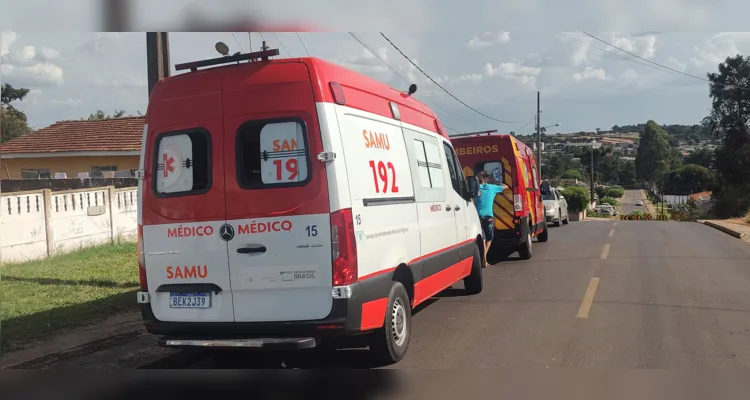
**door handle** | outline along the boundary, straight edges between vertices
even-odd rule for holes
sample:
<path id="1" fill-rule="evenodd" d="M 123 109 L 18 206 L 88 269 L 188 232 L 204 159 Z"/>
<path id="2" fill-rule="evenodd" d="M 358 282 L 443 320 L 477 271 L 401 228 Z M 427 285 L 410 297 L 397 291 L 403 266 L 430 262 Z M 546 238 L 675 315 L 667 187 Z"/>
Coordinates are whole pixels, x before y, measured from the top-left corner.
<path id="1" fill-rule="evenodd" d="M 448 206 L 450 205 L 446 206 L 446 211 L 448 211 L 448 212 L 452 210 L 450 206 Z"/>
<path id="2" fill-rule="evenodd" d="M 237 253 L 243 254 L 264 253 L 267 251 L 266 247 L 261 245 L 249 245 L 247 246 L 238 248 Z"/>
<path id="3" fill-rule="evenodd" d="M 460 206 L 456 205 L 458 206 L 455 206 L 455 211 L 459 211 L 460 210 Z"/>

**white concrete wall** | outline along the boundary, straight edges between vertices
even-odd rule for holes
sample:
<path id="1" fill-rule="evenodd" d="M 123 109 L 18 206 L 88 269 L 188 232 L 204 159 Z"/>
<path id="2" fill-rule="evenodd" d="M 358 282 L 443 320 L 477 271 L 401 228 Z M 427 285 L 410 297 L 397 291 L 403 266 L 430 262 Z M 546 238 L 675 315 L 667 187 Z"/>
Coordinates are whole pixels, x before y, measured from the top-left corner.
<path id="1" fill-rule="evenodd" d="M 56 254 L 68 252 L 92 245 L 117 241 L 135 240 L 137 228 L 137 188 L 114 189 L 114 187 L 104 187 L 60 192 L 40 191 L 0 194 L 0 263 L 12 263 L 40 259 Z"/>

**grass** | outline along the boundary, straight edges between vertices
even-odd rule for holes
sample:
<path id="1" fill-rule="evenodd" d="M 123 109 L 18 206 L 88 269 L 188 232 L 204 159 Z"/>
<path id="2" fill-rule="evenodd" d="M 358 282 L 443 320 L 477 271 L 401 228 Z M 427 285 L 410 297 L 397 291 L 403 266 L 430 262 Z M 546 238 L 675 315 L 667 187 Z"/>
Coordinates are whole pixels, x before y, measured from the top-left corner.
<path id="1" fill-rule="evenodd" d="M 136 243 L 96 246 L 79 251 L 42 260 L 0 266 L 0 315 L 2 322 L 0 349 L 3 353 L 27 347 L 30 343 L 47 338 L 60 331 L 86 325 L 116 313 L 136 308 L 135 293 L 139 287 L 137 268 Z"/>

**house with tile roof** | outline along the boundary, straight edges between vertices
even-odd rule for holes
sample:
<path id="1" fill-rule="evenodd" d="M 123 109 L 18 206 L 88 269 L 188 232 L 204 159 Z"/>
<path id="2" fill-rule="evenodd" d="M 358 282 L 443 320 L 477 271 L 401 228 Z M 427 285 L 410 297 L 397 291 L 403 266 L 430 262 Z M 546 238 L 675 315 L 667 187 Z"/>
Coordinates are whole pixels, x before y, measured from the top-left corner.
<path id="1" fill-rule="evenodd" d="M 96 177 L 127 176 L 138 168 L 145 116 L 98 120 L 61 121 L 0 145 L 0 178 L 5 179 L 61 178 Z"/>

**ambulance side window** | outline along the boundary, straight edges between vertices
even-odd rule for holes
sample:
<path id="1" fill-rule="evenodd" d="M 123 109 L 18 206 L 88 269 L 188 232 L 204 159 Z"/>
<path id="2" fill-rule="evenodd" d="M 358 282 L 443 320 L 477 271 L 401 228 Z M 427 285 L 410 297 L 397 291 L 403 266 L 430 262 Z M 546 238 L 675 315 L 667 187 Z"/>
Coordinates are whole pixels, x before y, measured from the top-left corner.
<path id="1" fill-rule="evenodd" d="M 309 160 L 306 126 L 301 119 L 282 119 L 259 121 L 249 121 L 241 125 L 237 133 L 236 143 L 237 153 L 237 172 L 238 184 L 245 189 L 255 189 L 300 186 L 306 184 L 309 180 L 310 158 Z"/>
<path id="2" fill-rule="evenodd" d="M 161 134 L 157 139 L 156 144 L 154 176 L 155 191 L 156 195 L 188 195 L 206 193 L 211 187 L 211 142 L 209 133 L 205 130 L 200 128 L 187 130 Z"/>

